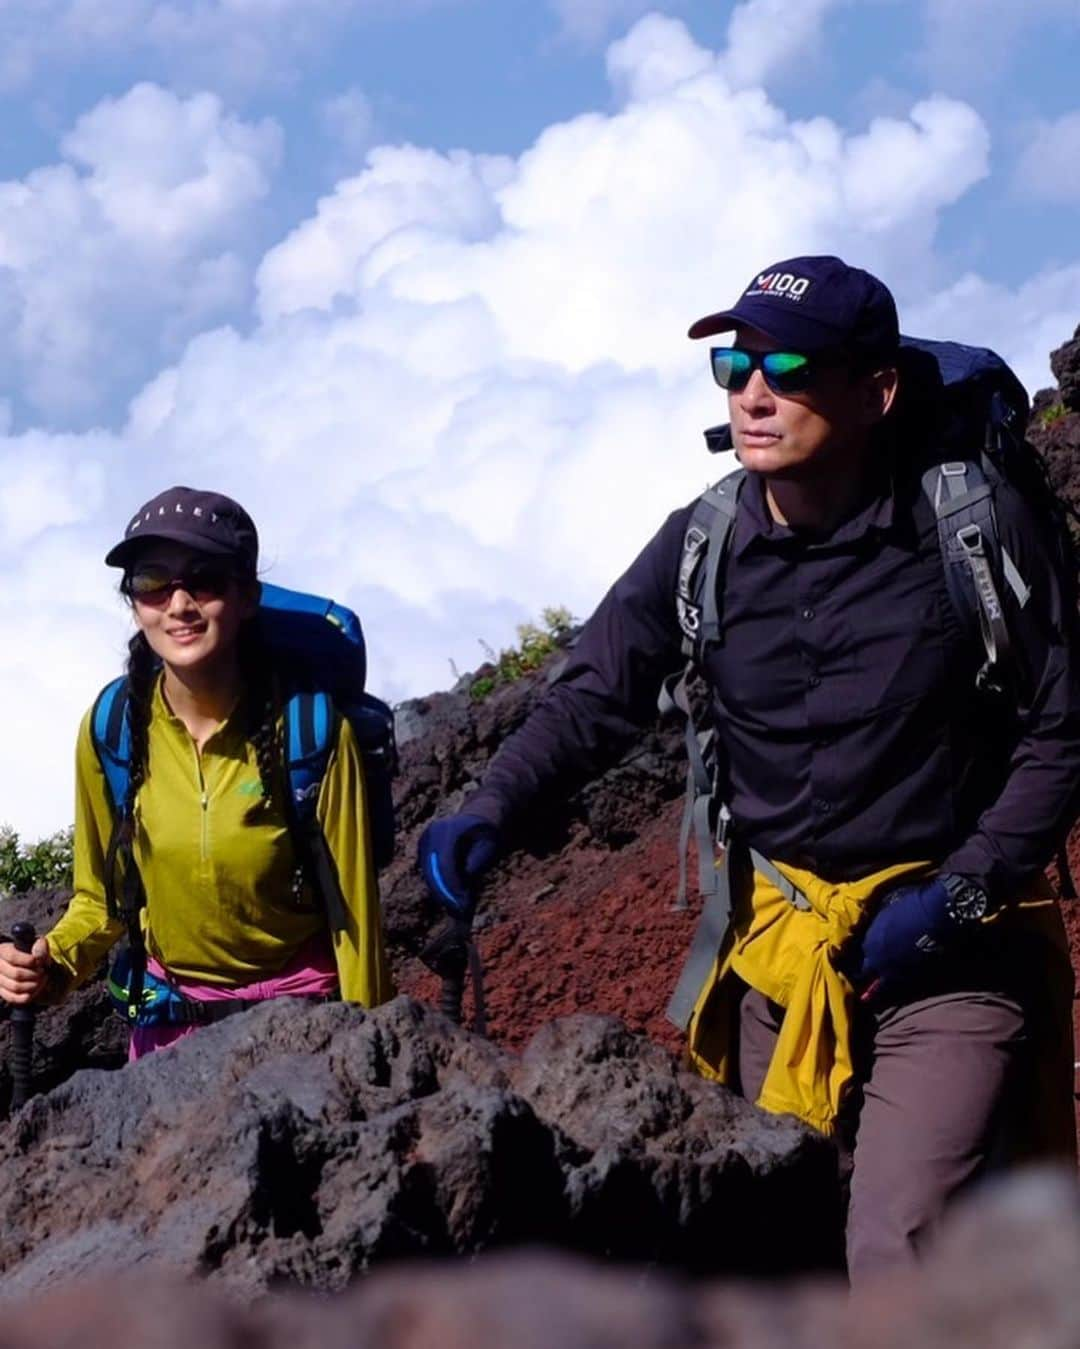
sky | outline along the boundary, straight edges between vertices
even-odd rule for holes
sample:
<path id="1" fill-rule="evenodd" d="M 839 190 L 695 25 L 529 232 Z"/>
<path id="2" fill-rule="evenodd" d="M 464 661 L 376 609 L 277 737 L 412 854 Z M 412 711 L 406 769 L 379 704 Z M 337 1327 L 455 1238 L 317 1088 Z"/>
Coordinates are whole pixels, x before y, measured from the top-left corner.
<path id="1" fill-rule="evenodd" d="M 726 413 L 688 323 L 733 301 L 754 273 L 785 256 L 830 252 L 877 272 L 895 291 L 905 332 L 991 346 L 1011 361 L 1030 391 L 1051 382 L 1047 356 L 1080 322 L 1080 0 L 602 0 L 20 0 L 0 4 L 0 695 L 7 710 L 0 816 L 30 840 L 71 822 L 74 735 L 98 688 L 120 670 L 131 622 L 102 559 L 140 503 L 173 483 L 228 492 L 257 519 L 265 579 L 331 595 L 357 610 L 368 634 L 370 687 L 393 702 L 446 687 L 553 604 L 584 617 L 667 515 L 720 474 L 700 435 Z"/>

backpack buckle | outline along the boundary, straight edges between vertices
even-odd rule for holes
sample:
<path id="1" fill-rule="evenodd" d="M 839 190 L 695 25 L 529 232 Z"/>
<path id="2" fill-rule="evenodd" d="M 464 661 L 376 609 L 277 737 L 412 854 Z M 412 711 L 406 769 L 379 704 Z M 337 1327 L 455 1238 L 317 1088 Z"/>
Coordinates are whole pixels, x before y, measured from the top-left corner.
<path id="1" fill-rule="evenodd" d="M 981 529 L 978 525 L 973 523 L 966 526 L 956 531 L 956 538 L 964 552 L 970 556 L 979 557 L 985 556 L 985 540 Z"/>
<path id="2" fill-rule="evenodd" d="M 950 461 L 941 464 L 940 469 L 941 474 L 946 477 L 962 477 L 966 476 L 967 470 L 967 463 L 960 461 Z"/>

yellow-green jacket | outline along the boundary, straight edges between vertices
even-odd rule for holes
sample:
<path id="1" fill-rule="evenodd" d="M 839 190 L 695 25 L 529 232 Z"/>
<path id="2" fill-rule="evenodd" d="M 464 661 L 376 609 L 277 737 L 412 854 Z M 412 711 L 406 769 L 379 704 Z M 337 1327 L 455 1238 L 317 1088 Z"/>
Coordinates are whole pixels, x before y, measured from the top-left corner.
<path id="1" fill-rule="evenodd" d="M 149 734 L 149 770 L 137 799 L 134 855 L 147 893 L 144 920 L 148 952 L 179 978 L 231 987 L 274 975 L 305 944 L 329 927 L 322 904 L 305 886 L 299 900 L 291 893 L 297 858 L 282 807 L 286 779 L 281 769 L 270 809 L 251 811 L 263 795 L 255 750 L 243 733 L 242 711 L 231 713 L 198 752 L 189 731 L 167 706 L 159 679 L 153 695 Z M 332 938 L 343 998 L 373 1007 L 393 995 L 382 939 L 381 917 L 370 846 L 363 767 L 352 729 L 343 717 L 320 792 L 317 814 L 338 872 L 346 908 L 346 925 Z M 122 934 L 123 924 L 109 918 L 105 905 L 104 860 L 114 822 L 106 782 L 92 742 L 90 713 L 81 724 L 77 743 L 74 879 L 75 893 L 69 907 L 47 937 L 51 956 L 76 985 L 87 978 Z"/>

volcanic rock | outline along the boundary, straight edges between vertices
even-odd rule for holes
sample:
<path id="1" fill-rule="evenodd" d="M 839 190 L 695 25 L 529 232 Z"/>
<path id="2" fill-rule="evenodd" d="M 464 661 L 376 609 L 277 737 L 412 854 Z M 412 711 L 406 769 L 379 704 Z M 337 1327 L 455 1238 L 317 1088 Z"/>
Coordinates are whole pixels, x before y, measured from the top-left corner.
<path id="1" fill-rule="evenodd" d="M 940 1242 L 920 1267 L 886 1274 L 849 1296 L 836 1279 L 762 1284 L 688 1283 L 656 1269 L 624 1269 L 546 1252 L 499 1254 L 468 1261 L 415 1261 L 404 1267 L 376 1271 L 336 1299 L 273 1294 L 246 1308 L 224 1298 L 220 1288 L 194 1287 L 143 1266 L 137 1275 L 60 1288 L 4 1311 L 4 1349 L 110 1349 L 118 1343 L 169 1349 L 393 1349 L 659 1349 L 911 1349 L 1059 1349 L 1080 1343 L 1080 1223 L 1075 1178 L 1032 1172 L 977 1194 L 948 1224 Z"/>
<path id="2" fill-rule="evenodd" d="M 1052 353 L 1050 359 L 1051 369 L 1058 383 L 1062 403 L 1070 410 L 1080 412 L 1080 326 L 1078 326 L 1071 341 L 1066 342 Z"/>
<path id="3" fill-rule="evenodd" d="M 36 1090 L 45 1091 L 66 1080 L 80 1067 L 113 1068 L 121 1066 L 127 1058 L 128 1030 L 122 1019 L 114 1013 L 102 978 L 96 978 L 71 994 L 60 1005 L 39 1009 L 35 1019 L 32 1071 Z M 8 930 L 17 921 L 31 921 L 39 934 L 47 931 L 61 915 L 69 897 L 68 891 L 49 890 L 11 897 L 3 902 L 3 925 Z M 9 1057 L 3 1050 L 6 1045 L 7 1034 L 0 1031 L 0 1113 L 6 1116 L 10 1108 L 11 1080 Z M 0 1014 L 6 1016 L 9 1009 L 4 1003 Z"/>
<path id="4" fill-rule="evenodd" d="M 372 1262 L 405 1255 L 471 1253 L 497 1246 L 539 1242 L 714 1271 L 809 1267 L 837 1257 L 839 1226 L 832 1145 L 788 1118 L 768 1115 L 677 1067 L 670 1056 L 608 1019 L 581 1017 L 554 1024 L 519 1058 L 461 1030 L 422 1005 L 401 998 L 369 1014 L 350 1004 L 315 1005 L 284 999 L 259 1005 L 116 1072 L 85 1071 L 27 1105 L 0 1134 L 0 1185 L 5 1219 L 0 1235 L 0 1272 L 6 1297 L 50 1287 L 58 1276 L 149 1261 L 183 1274 L 206 1274 L 250 1295 L 282 1281 L 320 1289 L 339 1289 Z"/>

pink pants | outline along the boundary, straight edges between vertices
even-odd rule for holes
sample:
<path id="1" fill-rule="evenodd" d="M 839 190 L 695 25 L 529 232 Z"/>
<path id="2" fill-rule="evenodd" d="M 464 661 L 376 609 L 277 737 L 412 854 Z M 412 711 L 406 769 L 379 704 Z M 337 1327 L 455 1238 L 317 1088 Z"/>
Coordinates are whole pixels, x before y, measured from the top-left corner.
<path id="1" fill-rule="evenodd" d="M 332 952 L 323 938 L 307 943 L 275 976 L 236 987 L 202 984 L 174 978 L 172 983 L 189 999 L 208 1002 L 236 999 L 253 1002 L 281 996 L 329 996 L 338 991 L 338 975 Z M 129 1062 L 169 1045 L 201 1028 L 197 1025 L 135 1027 L 132 1033 L 129 1048 Z M 150 957 L 147 966 L 149 972 L 160 978 L 169 977 L 163 967 Z"/>

